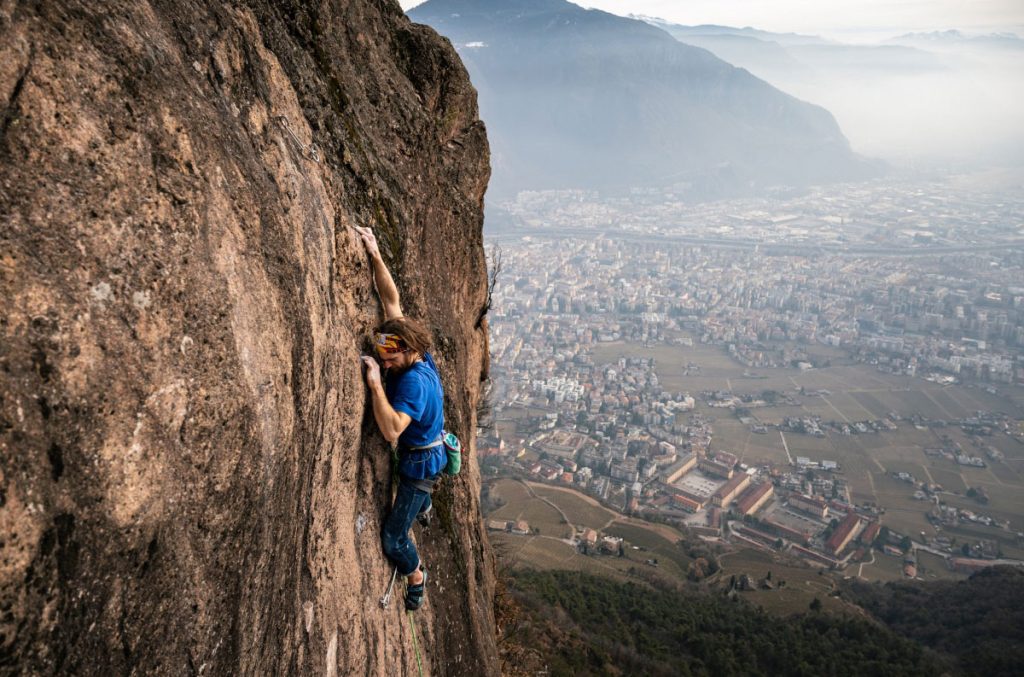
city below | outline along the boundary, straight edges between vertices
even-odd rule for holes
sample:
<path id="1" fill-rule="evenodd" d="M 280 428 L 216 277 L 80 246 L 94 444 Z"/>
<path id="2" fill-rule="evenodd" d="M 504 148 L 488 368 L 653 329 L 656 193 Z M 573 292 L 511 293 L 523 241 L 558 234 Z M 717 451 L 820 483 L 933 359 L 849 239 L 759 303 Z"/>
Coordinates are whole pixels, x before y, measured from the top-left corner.
<path id="1" fill-rule="evenodd" d="M 624 196 L 604 197 L 592 191 L 558 190 L 520 193 L 515 200 L 499 205 L 497 221 L 503 225 L 491 233 L 499 243 L 527 235 L 592 236 L 597 232 L 633 239 L 696 245 L 759 249 L 763 254 L 824 251 L 832 253 L 913 256 L 1024 247 L 1024 192 L 1020 175 L 1010 170 L 976 175 L 941 176 L 927 180 L 892 177 L 871 182 L 826 186 L 801 191 L 780 189 L 775 197 L 750 198 L 706 203 L 687 202 L 673 188 L 637 189 Z"/>
<path id="2" fill-rule="evenodd" d="M 1020 189 L 979 194 L 966 177 L 909 184 L 891 182 L 815 190 L 806 195 L 768 200 L 747 199 L 690 207 L 649 191 L 610 200 L 571 191 L 524 194 L 505 207 L 511 216 L 491 241 L 492 259 L 500 262 L 490 317 L 493 421 L 478 441 L 481 462 L 490 473 L 575 488 L 624 515 L 686 527 L 708 539 L 792 554 L 820 566 L 852 570 L 865 578 L 917 577 L 918 570 L 966 573 L 997 563 L 1024 564 L 1024 205 Z M 590 528 L 578 528 L 568 542 L 590 553 L 622 543 Z M 492 520 L 491 528 L 531 534 L 528 522 Z M 701 227 L 656 224 L 699 221 Z"/>

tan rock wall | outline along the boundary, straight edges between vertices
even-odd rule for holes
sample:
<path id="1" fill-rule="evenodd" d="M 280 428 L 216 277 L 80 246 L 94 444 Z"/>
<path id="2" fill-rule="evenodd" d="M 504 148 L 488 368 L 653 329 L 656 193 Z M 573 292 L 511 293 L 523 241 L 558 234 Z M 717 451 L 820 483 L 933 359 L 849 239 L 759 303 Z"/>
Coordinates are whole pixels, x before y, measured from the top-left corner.
<path id="1" fill-rule="evenodd" d="M 377 606 L 390 572 L 379 546 L 379 528 L 390 501 L 388 452 L 369 411 L 358 359 L 380 314 L 367 260 L 350 225 L 373 225 L 401 288 L 405 309 L 433 327 L 445 389 L 447 422 L 471 447 L 463 474 L 439 488 L 435 526 L 415 534 L 431 572 L 427 606 L 416 615 L 425 673 L 477 675 L 495 672 L 492 559 L 479 516 L 477 471 L 471 442 L 487 337 L 478 320 L 487 289 L 481 230 L 483 196 L 489 174 L 486 138 L 467 77 L 451 46 L 428 29 L 410 24 L 395 2 L 327 0 L 323 2 L 1 2 L 0 22 L 0 672 L 102 674 L 416 674 L 409 620 L 397 599 L 386 612 Z"/>

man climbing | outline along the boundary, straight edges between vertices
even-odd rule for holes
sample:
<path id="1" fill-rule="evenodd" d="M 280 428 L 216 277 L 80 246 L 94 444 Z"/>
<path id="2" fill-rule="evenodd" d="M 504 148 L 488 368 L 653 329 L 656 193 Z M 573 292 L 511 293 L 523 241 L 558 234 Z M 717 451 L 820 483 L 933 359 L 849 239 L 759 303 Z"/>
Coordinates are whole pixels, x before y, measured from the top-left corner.
<path id="1" fill-rule="evenodd" d="M 396 285 L 381 256 L 376 239 L 370 228 L 355 227 L 371 259 L 376 287 L 383 307 L 385 320 L 375 331 L 374 342 L 378 357 L 385 370 L 386 384 L 382 383 L 381 368 L 373 357 L 363 356 L 375 421 L 386 440 L 398 446 L 399 462 L 398 468 L 399 480 L 397 495 L 382 532 L 383 550 L 407 582 L 405 603 L 408 610 L 419 609 L 424 599 L 427 573 L 409 536 L 414 518 L 427 525 L 432 507 L 430 494 L 448 460 L 443 444 L 443 391 L 437 368 L 429 352 L 431 345 L 430 333 L 420 322 L 403 316 Z"/>

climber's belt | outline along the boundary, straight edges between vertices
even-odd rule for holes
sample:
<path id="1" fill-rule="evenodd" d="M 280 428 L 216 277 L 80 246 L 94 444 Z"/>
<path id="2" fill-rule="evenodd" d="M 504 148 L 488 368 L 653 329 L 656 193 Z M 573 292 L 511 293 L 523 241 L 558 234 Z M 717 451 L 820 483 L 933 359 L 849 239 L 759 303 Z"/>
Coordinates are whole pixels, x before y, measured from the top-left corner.
<path id="1" fill-rule="evenodd" d="M 440 475 L 440 472 L 424 477 L 433 469 L 426 465 L 432 458 L 432 451 L 443 446 L 443 437 L 439 436 L 437 440 L 427 445 L 415 446 L 399 445 L 399 474 L 403 476 L 403 481 L 422 491 L 431 492 Z"/>

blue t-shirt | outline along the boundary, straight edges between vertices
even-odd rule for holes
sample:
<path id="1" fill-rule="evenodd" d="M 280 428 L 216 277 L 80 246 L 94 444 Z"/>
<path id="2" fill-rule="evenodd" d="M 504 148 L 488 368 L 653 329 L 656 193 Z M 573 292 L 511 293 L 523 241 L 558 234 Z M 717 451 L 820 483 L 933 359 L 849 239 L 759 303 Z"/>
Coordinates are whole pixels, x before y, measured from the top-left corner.
<path id="1" fill-rule="evenodd" d="M 399 464 L 399 473 L 415 479 L 421 479 L 435 475 L 442 471 L 448 460 L 443 445 L 422 451 L 408 451 L 410 447 L 424 446 L 435 442 L 441 437 L 444 425 L 443 406 L 443 390 L 436 366 L 430 354 L 426 353 L 421 361 L 414 364 L 402 373 L 388 376 L 385 386 L 385 391 L 389 404 L 397 411 L 407 414 L 412 420 L 398 440 L 401 453 Z"/>

